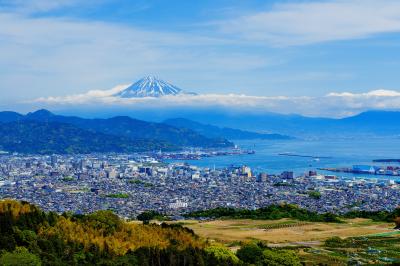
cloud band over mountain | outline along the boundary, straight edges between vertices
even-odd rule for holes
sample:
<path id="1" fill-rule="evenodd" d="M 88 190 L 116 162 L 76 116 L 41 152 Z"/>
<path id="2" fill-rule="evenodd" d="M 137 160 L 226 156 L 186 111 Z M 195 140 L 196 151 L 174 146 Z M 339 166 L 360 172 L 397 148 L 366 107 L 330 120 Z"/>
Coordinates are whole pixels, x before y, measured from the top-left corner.
<path id="1" fill-rule="evenodd" d="M 29 102 L 34 103 L 44 104 L 48 106 L 62 105 L 75 106 L 79 105 L 96 106 L 114 106 L 131 109 L 152 108 L 206 108 L 217 107 L 235 110 L 236 109 L 242 109 L 254 112 L 263 112 L 296 113 L 311 116 L 342 117 L 356 114 L 363 111 L 374 109 L 387 110 L 400 109 L 400 92 L 393 90 L 375 90 L 364 93 L 334 92 L 321 96 L 255 96 L 240 94 L 208 94 L 188 95 L 186 94 L 170 96 L 169 95 L 158 98 L 151 97 L 137 98 L 122 98 L 113 96 L 130 85 L 121 85 L 109 90 L 91 90 L 86 93 L 54 97 L 42 97 Z"/>

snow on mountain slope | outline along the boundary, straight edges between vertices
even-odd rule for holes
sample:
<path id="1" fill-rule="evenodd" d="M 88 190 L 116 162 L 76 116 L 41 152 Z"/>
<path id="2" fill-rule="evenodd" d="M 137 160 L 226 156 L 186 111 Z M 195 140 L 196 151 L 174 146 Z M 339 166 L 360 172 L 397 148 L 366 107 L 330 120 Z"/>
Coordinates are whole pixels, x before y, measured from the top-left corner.
<path id="1" fill-rule="evenodd" d="M 188 94 L 176 86 L 169 83 L 151 76 L 143 78 L 138 81 L 127 88 L 113 95 L 113 96 L 117 97 L 126 98 L 151 97 L 160 97 L 168 95 Z M 189 93 L 192 94 L 194 93 Z"/>

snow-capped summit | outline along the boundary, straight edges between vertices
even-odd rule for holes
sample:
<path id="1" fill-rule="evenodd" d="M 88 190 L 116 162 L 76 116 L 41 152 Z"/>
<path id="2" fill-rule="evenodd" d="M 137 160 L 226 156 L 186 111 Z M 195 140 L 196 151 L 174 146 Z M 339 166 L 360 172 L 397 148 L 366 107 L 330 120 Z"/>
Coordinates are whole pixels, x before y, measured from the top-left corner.
<path id="1" fill-rule="evenodd" d="M 156 78 L 152 76 L 147 77 L 143 78 L 138 81 L 127 88 L 116 94 L 113 96 L 124 98 L 150 97 L 160 97 L 170 95 L 187 94 L 183 90 L 169 83 Z"/>

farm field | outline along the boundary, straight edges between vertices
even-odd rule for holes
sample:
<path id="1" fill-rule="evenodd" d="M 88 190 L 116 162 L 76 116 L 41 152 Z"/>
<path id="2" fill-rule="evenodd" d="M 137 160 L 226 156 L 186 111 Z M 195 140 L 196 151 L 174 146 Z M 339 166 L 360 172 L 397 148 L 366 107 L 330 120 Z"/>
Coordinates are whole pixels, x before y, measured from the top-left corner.
<path id="1" fill-rule="evenodd" d="M 394 263 L 400 263 L 400 231 L 393 229 L 394 223 L 375 222 L 369 219 L 348 219 L 341 223 L 304 222 L 288 219 L 275 220 L 225 219 L 209 221 L 184 220 L 177 223 L 192 229 L 195 233 L 205 238 L 223 243 L 235 251 L 240 247 L 240 243 L 252 241 L 265 241 L 270 248 L 295 251 L 306 266 L 323 265 L 335 266 L 346 265 L 390 265 Z M 328 244 L 327 239 L 336 239 L 340 242 Z"/>
<path id="2" fill-rule="evenodd" d="M 375 236 L 357 237 L 342 239 L 337 239 L 326 242 L 321 247 L 303 248 L 299 248 L 298 253 L 305 265 L 314 265 L 318 262 L 324 265 L 400 265 L 400 235 L 393 233 L 388 233 L 384 234 L 379 234 Z"/>
<path id="3" fill-rule="evenodd" d="M 392 228 L 395 226 L 391 223 L 374 222 L 371 220 L 358 218 L 346 220 L 342 223 L 299 222 L 299 221 L 287 219 L 275 220 L 251 220 L 247 219 L 237 220 L 236 219 L 228 220 L 199 221 L 191 220 L 179 221 L 180 224 L 193 230 L 197 234 L 203 237 L 228 244 L 229 243 L 238 241 L 259 240 L 266 241 L 271 245 L 279 246 L 290 245 L 318 245 L 329 237 L 337 236 L 342 238 L 364 236 L 379 234 L 395 234 L 398 232 Z"/>

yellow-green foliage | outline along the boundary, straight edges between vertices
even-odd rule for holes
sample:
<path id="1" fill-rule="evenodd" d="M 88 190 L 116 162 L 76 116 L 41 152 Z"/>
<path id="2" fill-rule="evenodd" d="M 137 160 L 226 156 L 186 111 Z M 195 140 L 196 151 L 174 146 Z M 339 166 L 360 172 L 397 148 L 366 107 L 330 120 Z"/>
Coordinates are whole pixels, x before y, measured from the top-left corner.
<path id="1" fill-rule="evenodd" d="M 34 212 L 39 212 L 39 209 L 35 206 L 30 204 L 8 199 L 6 199 L 0 201 L 0 213 L 10 213 L 14 219 L 16 219 L 22 215 Z"/>
<path id="2" fill-rule="evenodd" d="M 97 246 L 99 250 L 116 255 L 125 255 L 128 251 L 137 249 L 143 247 L 156 247 L 161 249 L 166 248 L 170 245 L 172 239 L 179 244 L 177 248 L 181 250 L 190 247 L 201 248 L 205 246 L 204 242 L 194 237 L 189 233 L 182 230 L 174 230 L 171 228 L 163 228 L 159 226 L 131 224 L 121 221 L 114 231 L 110 232 L 106 226 L 102 227 L 94 226 L 96 223 L 92 221 L 74 221 L 70 218 L 61 217 L 53 227 L 42 227 L 39 231 L 39 236 L 58 236 L 65 240 L 82 244 L 86 251 L 93 245 Z"/>
<path id="3" fill-rule="evenodd" d="M 288 251 L 280 250 L 279 252 L 267 249 L 263 251 L 263 257 L 262 255 L 263 261 L 263 265 L 278 266 L 300 266 L 302 265 L 297 255 L 292 251 Z"/>
<path id="4" fill-rule="evenodd" d="M 26 248 L 22 247 L 18 247 L 14 252 L 4 252 L 0 257 L 0 265 L 5 266 L 25 266 L 23 265 L 32 266 L 41 266 L 41 262 L 39 258 L 35 255 L 30 253 L 29 252 Z"/>
<path id="5" fill-rule="evenodd" d="M 110 211 L 99 211 L 94 213 L 81 217 L 67 216 L 58 216 L 53 225 L 50 226 L 48 222 L 43 222 L 38 230 L 38 236 L 42 238 L 56 237 L 68 242 L 73 242 L 82 244 L 85 250 L 89 250 L 94 245 L 98 250 L 119 256 L 143 247 L 149 248 L 154 247 L 160 249 L 168 248 L 173 242 L 178 250 L 183 250 L 187 248 L 205 248 L 205 242 L 185 229 L 177 230 L 171 227 L 166 226 L 162 227 L 157 225 L 143 225 L 128 223 L 122 220 L 116 215 Z M 46 219 L 45 213 L 35 206 L 27 203 L 11 200 L 0 200 L 0 214 L 7 214 L 16 220 L 23 215 L 34 215 Z"/>
<path id="6" fill-rule="evenodd" d="M 239 262 L 239 258 L 232 252 L 224 246 L 220 244 L 214 244 L 205 248 L 205 251 L 210 254 L 214 254 L 213 255 L 217 260 L 222 261 L 229 261 L 233 263 L 234 264 L 238 264 Z"/>

